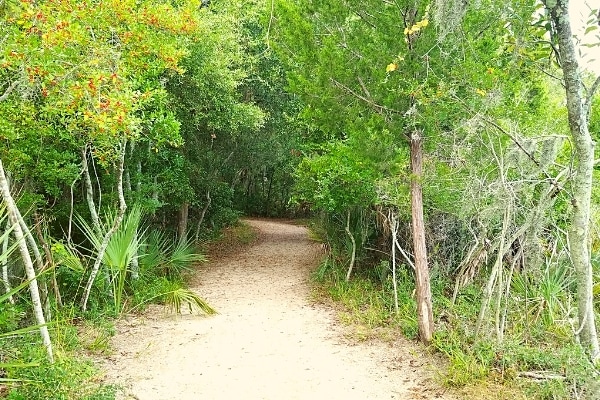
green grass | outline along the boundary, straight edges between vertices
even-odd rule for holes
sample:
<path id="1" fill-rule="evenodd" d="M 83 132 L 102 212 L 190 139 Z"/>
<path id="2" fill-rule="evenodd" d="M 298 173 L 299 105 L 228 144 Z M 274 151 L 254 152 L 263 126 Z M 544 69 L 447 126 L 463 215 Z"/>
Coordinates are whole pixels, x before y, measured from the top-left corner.
<path id="1" fill-rule="evenodd" d="M 448 361 L 448 367 L 440 378 L 446 386 L 462 391 L 465 399 L 489 399 L 490 390 L 504 392 L 507 399 L 554 400 L 568 400 L 578 393 L 581 399 L 600 398 L 598 372 L 587 360 L 580 347 L 574 342 L 570 327 L 558 303 L 567 296 L 568 283 L 561 271 L 544 276 L 549 285 L 542 285 L 531 300 L 524 302 L 523 281 L 518 281 L 509 302 L 508 322 L 503 342 L 495 340 L 492 315 L 480 337 L 474 337 L 474 327 L 479 311 L 481 290 L 477 283 L 464 288 L 453 305 L 443 290 L 451 284 L 438 280 L 432 283 L 432 290 L 436 331 L 431 349 L 443 354 Z M 398 276 L 399 313 L 394 313 L 391 277 L 382 281 L 374 277 L 379 274 L 363 270 L 348 282 L 344 281 L 345 265 L 331 256 L 325 259 L 313 274 L 316 300 L 331 299 L 339 309 L 339 320 L 353 328 L 353 338 L 358 340 L 391 337 L 400 332 L 408 338 L 415 339 L 417 335 L 416 307 L 412 292 L 414 285 L 410 270 L 400 270 Z M 529 371 L 540 372 L 551 378 L 543 380 L 526 377 Z"/>

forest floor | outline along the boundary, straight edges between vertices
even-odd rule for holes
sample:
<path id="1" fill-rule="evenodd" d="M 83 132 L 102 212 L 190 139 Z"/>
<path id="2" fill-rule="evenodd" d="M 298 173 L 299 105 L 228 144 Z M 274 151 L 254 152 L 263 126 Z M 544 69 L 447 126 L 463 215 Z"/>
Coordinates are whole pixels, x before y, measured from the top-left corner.
<path id="1" fill-rule="evenodd" d="M 384 341 L 377 339 L 358 341 L 349 332 L 353 328 L 340 323 L 334 306 L 318 299 L 310 280 L 310 274 L 317 266 L 322 255 L 320 244 L 310 240 L 306 228 L 282 221 L 268 220 L 247 220 L 258 233 L 258 239 L 248 246 L 218 252 L 209 263 L 200 266 L 191 283 L 194 290 L 219 312 L 213 316 L 184 315 L 179 316 L 168 315 L 153 307 L 140 315 L 123 317 L 117 324 L 117 333 L 112 339 L 113 354 L 104 361 L 107 382 L 119 385 L 122 389 L 118 399 L 154 400 L 238 399 L 242 400 L 343 399 L 454 399 L 435 379 L 437 368 L 443 368 L 425 349 L 400 337 Z"/>

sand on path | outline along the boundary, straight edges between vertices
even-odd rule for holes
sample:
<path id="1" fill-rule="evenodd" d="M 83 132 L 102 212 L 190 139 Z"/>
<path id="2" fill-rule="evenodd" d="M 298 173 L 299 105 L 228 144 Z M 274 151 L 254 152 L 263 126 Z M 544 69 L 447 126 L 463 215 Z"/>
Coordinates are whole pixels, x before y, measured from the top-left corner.
<path id="1" fill-rule="evenodd" d="M 157 313 L 126 317 L 117 326 L 117 335 L 111 339 L 115 353 L 105 362 L 106 380 L 123 386 L 120 399 L 157 400 L 233 400 L 294 400 L 343 399 L 347 400 L 388 399 L 453 399 L 432 380 L 434 366 L 427 365 L 421 349 L 413 343 L 403 340 L 387 343 L 376 341 L 357 343 L 345 339 L 342 326 L 336 322 L 336 311 L 311 301 L 310 273 L 316 266 L 321 256 L 320 245 L 308 239 L 306 228 L 281 221 L 265 220 L 247 220 L 259 233 L 259 240 L 251 246 L 202 266 L 193 282 L 193 289 L 220 313 L 211 317 L 193 315 L 173 316 Z"/>

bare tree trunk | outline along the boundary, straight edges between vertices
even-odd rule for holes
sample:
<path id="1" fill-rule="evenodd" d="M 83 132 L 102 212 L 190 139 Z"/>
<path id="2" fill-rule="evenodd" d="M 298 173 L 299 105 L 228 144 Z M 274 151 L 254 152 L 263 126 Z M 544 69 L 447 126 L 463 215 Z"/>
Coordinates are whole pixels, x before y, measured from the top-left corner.
<path id="1" fill-rule="evenodd" d="M 11 195 L 9 186 L 1 159 L 0 162 L 0 190 L 2 193 L 2 197 L 6 205 L 9 219 L 13 228 L 13 232 L 18 243 L 20 251 L 24 264 L 27 277 L 30 282 L 29 287 L 33 308 L 35 318 L 38 325 L 40 325 L 40 332 L 44 346 L 46 347 L 48 358 L 51 363 L 54 361 L 53 356 L 52 345 L 45 319 L 42 304 L 40 298 L 36 275 L 25 237 L 20 225 L 18 216 L 19 214 L 15 203 Z"/>
<path id="2" fill-rule="evenodd" d="M 394 300 L 394 306 L 395 312 L 398 316 L 399 311 L 398 294 L 397 286 L 396 261 L 396 250 L 397 234 L 398 224 L 395 213 L 391 210 L 388 215 L 389 219 L 389 223 L 391 228 L 392 240 L 391 246 L 392 260 L 392 276 L 393 280 Z"/>
<path id="3" fill-rule="evenodd" d="M 195 235 L 195 242 L 198 242 L 200 233 L 201 226 L 205 217 L 205 215 L 211 203 L 210 190 L 208 190 L 206 196 L 207 201 L 201 212 L 199 220 L 197 224 Z"/>
<path id="4" fill-rule="evenodd" d="M 12 289 L 10 283 L 8 271 L 8 259 L 6 258 L 2 260 L 2 280 L 6 293 L 9 293 Z M 4 239 L 2 249 L 2 253 L 5 254 L 8 252 L 9 235 L 7 234 Z M 11 224 L 9 219 L 6 225 L 6 233 L 11 229 Z M 14 299 L 11 294 L 8 298 L 9 303 L 14 305 Z"/>
<path id="5" fill-rule="evenodd" d="M 347 213 L 347 220 L 345 230 L 351 241 L 352 247 L 351 259 L 350 262 L 348 270 L 346 276 L 346 281 L 349 281 L 355 263 L 356 251 L 356 242 L 354 237 L 350 229 L 350 210 L 348 210 Z"/>
<path id="6" fill-rule="evenodd" d="M 579 68 L 568 11 L 569 0 L 545 0 L 544 4 L 549 11 L 559 46 L 558 52 L 563 73 L 569 124 L 574 150 L 573 162 L 575 169 L 575 175 L 572 184 L 572 213 L 570 225 L 568 229 L 571 257 L 576 274 L 579 330 L 581 344 L 594 362 L 600 360 L 600 349 L 596 327 L 593 302 L 593 275 L 590 250 L 590 214 L 595 145 L 589 132 L 588 119 L 593 93 L 593 89 L 586 97 Z"/>
<path id="7" fill-rule="evenodd" d="M 33 253 L 37 265 L 38 273 L 42 273 L 45 268 L 45 264 L 42 257 L 36 242 L 31 232 L 19 210 L 15 206 L 14 213 L 25 239 L 29 244 L 29 246 Z M 39 290 L 43 307 L 45 313 L 46 319 L 51 320 L 51 310 L 48 295 L 48 290 L 47 285 L 44 279 L 40 278 L 38 282 Z"/>
<path id="8" fill-rule="evenodd" d="M 410 187 L 413 241 L 415 272 L 416 294 L 419 334 L 420 340 L 427 345 L 431 343 L 434 329 L 429 272 L 428 267 L 423 209 L 421 179 L 422 177 L 422 141 L 421 132 L 415 130 L 411 136 L 411 151 L 410 153 L 412 177 Z"/>
<path id="9" fill-rule="evenodd" d="M 94 195 L 93 188 L 89 171 L 87 155 L 88 149 L 87 143 L 82 151 L 82 170 L 83 172 L 86 191 L 86 199 L 91 216 L 94 228 L 98 232 L 100 232 L 100 226 L 99 217 L 96 208 L 94 200 Z"/>
<path id="10" fill-rule="evenodd" d="M 45 239 L 41 227 L 42 221 L 40 218 L 38 213 L 35 213 L 35 224 L 36 234 L 45 254 L 47 262 L 49 263 L 52 268 L 51 274 L 52 284 L 52 288 L 54 292 L 56 303 L 59 307 L 63 306 L 60 290 L 58 283 L 56 279 L 56 272 L 54 268 L 54 264 L 52 254 L 49 245 Z"/>
<path id="11" fill-rule="evenodd" d="M 180 240 L 186 240 L 187 236 L 187 229 L 189 213 L 189 202 L 186 201 L 181 204 L 179 215 L 178 232 L 178 236 Z"/>
<path id="12" fill-rule="evenodd" d="M 123 184 L 124 164 L 126 148 L 126 140 L 123 140 L 121 144 L 119 163 L 117 167 L 117 189 L 119 201 L 119 209 L 113 225 L 104 237 L 102 242 L 98 250 L 97 256 L 83 294 L 81 304 L 83 311 L 87 311 L 87 305 L 92 286 L 102 263 L 104 255 L 109 243 L 110 239 L 119 227 L 123 219 L 127 207 L 126 204 L 123 192 Z"/>
<path id="13" fill-rule="evenodd" d="M 494 289 L 497 281 L 501 280 L 500 276 L 502 272 L 503 264 L 503 257 L 505 253 L 506 243 L 506 236 L 508 233 L 512 210 L 512 206 L 505 208 L 502 229 L 500 236 L 500 240 L 496 259 L 486 286 L 483 292 L 482 297 L 481 306 L 475 329 L 475 336 L 478 336 L 489 306 Z M 502 288 L 502 284 L 501 282 L 496 285 Z"/>

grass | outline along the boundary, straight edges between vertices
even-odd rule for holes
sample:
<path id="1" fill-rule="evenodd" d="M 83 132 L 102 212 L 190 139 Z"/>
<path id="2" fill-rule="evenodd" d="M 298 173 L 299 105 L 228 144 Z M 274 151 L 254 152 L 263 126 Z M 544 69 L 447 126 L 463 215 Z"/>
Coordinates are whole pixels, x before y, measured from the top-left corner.
<path id="1" fill-rule="evenodd" d="M 204 249 L 209 255 L 209 257 L 218 257 L 233 253 L 254 243 L 259 239 L 259 234 L 251 225 L 244 221 L 240 220 L 234 225 L 223 229 L 217 239 L 203 245 Z"/>
<path id="2" fill-rule="evenodd" d="M 477 283 L 462 290 L 453 306 L 443 290 L 448 285 L 441 281 L 432 282 L 436 331 L 431 350 L 443 354 L 447 362 L 447 369 L 440 376 L 441 383 L 459 392 L 464 399 L 487 399 L 494 393 L 493 398 L 541 400 L 596 399 L 600 391 L 598 372 L 587 360 L 579 346 L 574 342 L 566 317 L 556 305 L 564 297 L 568 282 L 561 270 L 554 274 L 546 274 L 545 278 L 551 285 L 542 286 L 530 301 L 523 301 L 522 280 L 518 279 L 510 299 L 508 324 L 504 341 L 498 343 L 493 334 L 492 324 L 478 337 L 474 337 L 474 326 L 479 310 L 481 291 Z M 359 341 L 375 339 L 391 340 L 401 333 L 412 340 L 417 337 L 416 307 L 412 292 L 414 285 L 410 271 L 400 271 L 398 278 L 400 313 L 394 314 L 392 285 L 388 277 L 382 282 L 367 271 L 356 275 L 348 283 L 344 279 L 345 267 L 330 254 L 313 273 L 315 288 L 312 293 L 315 301 L 333 305 L 338 311 L 340 321 L 351 328 L 350 338 Z M 526 374 L 530 371 L 549 378 L 537 380 Z"/>

